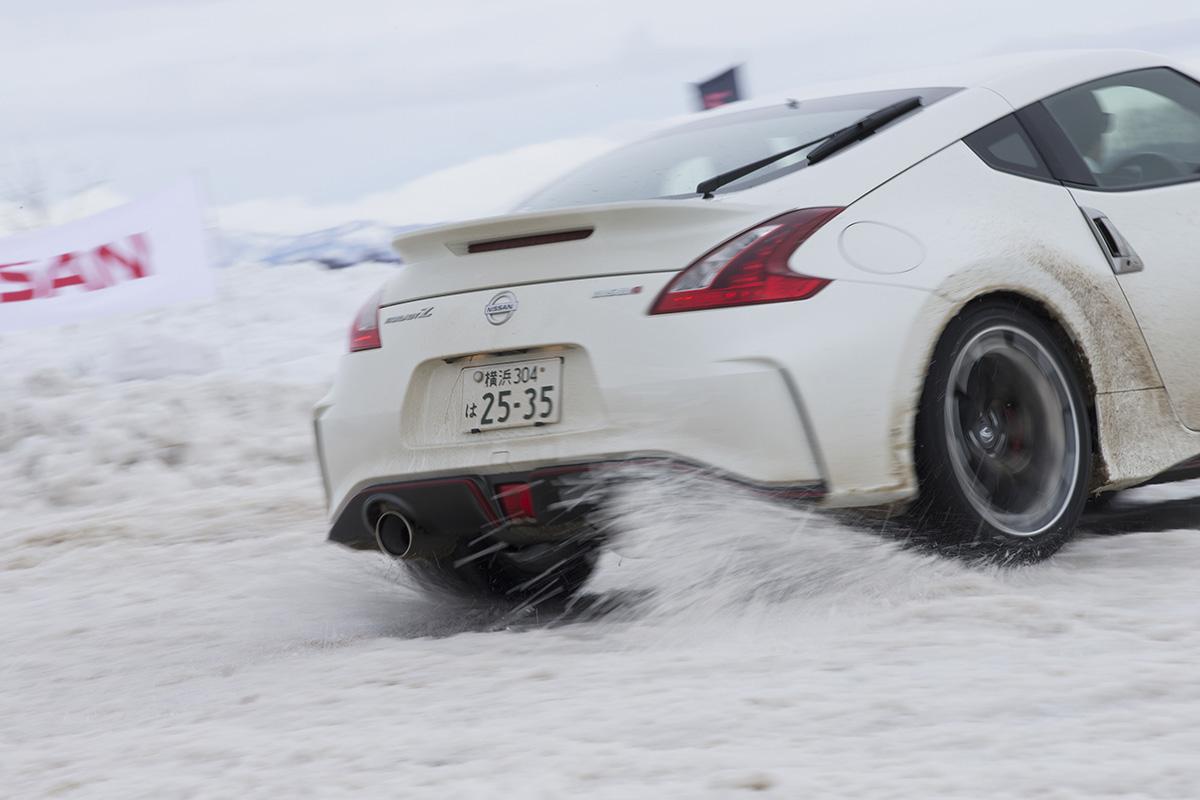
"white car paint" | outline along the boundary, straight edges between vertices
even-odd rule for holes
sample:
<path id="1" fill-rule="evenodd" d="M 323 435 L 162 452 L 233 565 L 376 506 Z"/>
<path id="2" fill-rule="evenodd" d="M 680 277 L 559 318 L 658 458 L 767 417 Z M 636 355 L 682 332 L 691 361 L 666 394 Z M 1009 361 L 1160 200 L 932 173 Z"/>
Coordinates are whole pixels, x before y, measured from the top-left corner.
<path id="1" fill-rule="evenodd" d="M 925 257 L 925 247 L 908 232 L 886 223 L 864 220 L 847 224 L 840 233 L 839 242 L 840 252 L 847 262 L 858 268 L 871 273 L 888 274 L 906 272 L 919 266 Z"/>
<path id="2" fill-rule="evenodd" d="M 1200 453 L 1200 437 L 1175 416 L 1200 413 L 1196 359 L 1187 349 L 1158 351 L 1155 340 L 1164 337 L 1185 348 L 1196 339 L 1196 323 L 1173 313 L 1148 326 L 1153 354 L 1133 314 L 1165 302 L 1194 308 L 1200 282 L 1187 283 L 1184 246 L 1162 236 L 1152 245 L 1134 215 L 1109 195 L 1094 200 L 1128 228 L 1162 280 L 1118 283 L 1068 188 L 993 171 L 961 141 L 963 136 L 1044 95 L 1102 75 L 1166 62 L 1140 53 L 1084 53 L 1011 60 L 921 84 L 967 87 L 828 161 L 757 186 L 712 198 L 639 201 L 526 213 L 422 230 L 395 242 L 407 265 L 383 288 L 382 348 L 344 356 L 335 386 L 316 408 L 316 427 L 331 515 L 335 521 L 350 499 L 374 484 L 446 475 L 483 474 L 658 454 L 701 464 L 742 479 L 769 485 L 823 484 L 827 505 L 870 505 L 910 499 L 918 490 L 912 461 L 914 413 L 933 349 L 944 326 L 972 299 L 993 292 L 1012 292 L 1039 302 L 1057 319 L 1084 356 L 1098 435 L 1098 488 L 1131 486 Z M 833 281 L 825 290 L 805 301 L 648 316 L 649 304 L 675 273 L 727 238 L 791 209 L 835 205 L 847 208 L 803 243 L 789 263 L 796 272 Z M 456 382 L 463 366 L 552 356 L 565 358 L 563 421 L 551 427 L 463 433 L 457 417 Z M 470 242 L 594 227 L 587 239 L 468 255 Z M 519 309 L 505 325 L 488 325 L 482 310 L 499 289 L 519 297 Z M 1194 212 L 1178 211 L 1177 220 L 1194 220 Z"/>

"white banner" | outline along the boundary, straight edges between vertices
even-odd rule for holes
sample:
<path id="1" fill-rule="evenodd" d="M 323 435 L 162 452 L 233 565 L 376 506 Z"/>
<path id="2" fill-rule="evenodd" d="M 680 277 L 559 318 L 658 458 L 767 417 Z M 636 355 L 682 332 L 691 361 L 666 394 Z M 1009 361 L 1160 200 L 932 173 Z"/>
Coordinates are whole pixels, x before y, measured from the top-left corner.
<path id="1" fill-rule="evenodd" d="M 109 314 L 139 311 L 176 303 L 209 299 L 214 295 L 213 277 L 204 257 L 205 235 L 201 210 L 195 185 L 189 180 L 168 190 L 70 224 L 0 238 L 0 332 L 78 322 Z"/>

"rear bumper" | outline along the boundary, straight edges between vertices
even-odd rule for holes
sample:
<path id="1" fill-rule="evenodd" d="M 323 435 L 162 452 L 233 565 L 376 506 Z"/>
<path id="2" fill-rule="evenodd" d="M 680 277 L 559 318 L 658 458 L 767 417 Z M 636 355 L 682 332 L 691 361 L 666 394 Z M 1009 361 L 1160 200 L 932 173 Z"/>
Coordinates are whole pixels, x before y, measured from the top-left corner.
<path id="1" fill-rule="evenodd" d="M 675 315 L 663 325 L 644 314 L 655 287 L 632 296 L 591 301 L 590 293 L 628 278 L 587 281 L 576 315 L 557 318 L 563 284 L 520 287 L 522 312 L 537 305 L 547 310 L 539 317 L 517 315 L 501 329 L 487 323 L 480 312 L 488 297 L 473 294 L 440 299 L 432 315 L 479 318 L 477 325 L 422 324 L 418 321 L 383 326 L 383 348 L 344 356 L 334 388 L 315 410 L 315 429 L 330 508 L 335 513 L 362 488 L 395 478 L 530 471 L 547 467 L 651 456 L 707 465 L 756 483 L 819 483 L 824 477 L 800 398 L 784 365 L 761 356 L 762 349 L 749 334 L 737 349 L 728 348 L 729 332 L 701 315 Z M 461 371 L 477 357 L 490 366 L 551 356 L 562 359 L 562 420 L 550 426 L 463 433 L 459 417 Z M 651 325 L 674 332 L 651 343 L 624 330 L 632 324 Z M 387 308 L 386 317 L 404 315 L 407 305 Z M 638 276 L 643 281 L 665 282 L 669 275 Z M 771 308 L 754 316 L 780 315 Z"/>
<path id="2" fill-rule="evenodd" d="M 911 417 L 935 328 L 917 322 L 939 320 L 943 301 L 923 291 L 838 280 L 811 300 L 648 317 L 645 308 L 674 272 L 519 286 L 520 311 L 502 326 L 490 325 L 481 313 L 492 292 L 474 292 L 388 307 L 388 319 L 430 307 L 428 316 L 382 326 L 383 347 L 343 357 L 334 387 L 315 409 L 315 429 L 331 523 L 338 526 L 352 503 L 374 487 L 466 476 L 486 492 L 490 477 L 636 458 L 658 458 L 697 465 L 757 486 L 822 487 L 827 505 L 870 505 L 908 498 L 915 489 L 909 461 Z M 562 420 L 551 426 L 467 433 L 460 429 L 462 369 L 546 357 L 563 358 Z M 637 282 L 638 293 L 612 294 Z"/>
<path id="3" fill-rule="evenodd" d="M 507 484 L 525 484 L 531 489 L 535 519 L 522 524 L 547 530 L 577 522 L 595 509 L 599 499 L 615 479 L 674 473 L 700 474 L 746 488 L 783 502 L 804 503 L 822 498 L 825 488 L 818 482 L 785 486 L 757 484 L 698 465 L 667 458 L 632 458 L 594 463 L 564 465 L 517 472 L 432 477 L 415 480 L 383 481 L 366 486 L 353 493 L 335 516 L 328 539 L 354 549 L 377 550 L 373 529 L 382 506 L 401 509 L 409 520 L 435 537 L 459 538 L 502 527 L 508 523 L 497 498 Z"/>

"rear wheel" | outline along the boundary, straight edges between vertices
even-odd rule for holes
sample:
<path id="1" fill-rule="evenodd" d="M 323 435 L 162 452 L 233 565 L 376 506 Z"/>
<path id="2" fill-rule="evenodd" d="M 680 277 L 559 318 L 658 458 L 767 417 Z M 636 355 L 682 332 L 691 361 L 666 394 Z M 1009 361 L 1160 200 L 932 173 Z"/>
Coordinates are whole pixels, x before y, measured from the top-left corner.
<path id="1" fill-rule="evenodd" d="M 944 551 L 965 557 L 1010 562 L 1037 561 L 1055 553 L 1071 536 L 1086 501 L 1091 461 L 1091 435 L 1084 398 L 1074 363 L 1055 332 L 1042 319 L 1012 304 L 985 302 L 952 321 L 937 346 L 925 386 L 916 429 L 916 457 L 921 497 L 915 507 L 917 534 Z"/>

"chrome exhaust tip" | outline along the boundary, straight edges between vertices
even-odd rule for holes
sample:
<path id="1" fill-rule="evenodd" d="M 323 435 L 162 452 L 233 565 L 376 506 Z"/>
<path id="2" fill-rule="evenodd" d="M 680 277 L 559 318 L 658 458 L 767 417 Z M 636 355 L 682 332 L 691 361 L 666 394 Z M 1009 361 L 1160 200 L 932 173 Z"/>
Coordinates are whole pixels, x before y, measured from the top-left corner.
<path id="1" fill-rule="evenodd" d="M 377 544 L 381 551 L 395 558 L 408 558 L 412 548 L 415 530 L 408 518 L 399 512 L 390 510 L 382 512 L 375 523 L 374 532 Z"/>
<path id="2" fill-rule="evenodd" d="M 375 539 L 380 550 L 391 557 L 406 560 L 426 558 L 437 558 L 448 556 L 453 550 L 453 539 L 431 536 L 412 523 L 406 515 L 395 509 L 385 509 L 376 520 L 374 528 Z"/>

